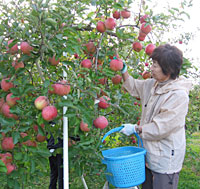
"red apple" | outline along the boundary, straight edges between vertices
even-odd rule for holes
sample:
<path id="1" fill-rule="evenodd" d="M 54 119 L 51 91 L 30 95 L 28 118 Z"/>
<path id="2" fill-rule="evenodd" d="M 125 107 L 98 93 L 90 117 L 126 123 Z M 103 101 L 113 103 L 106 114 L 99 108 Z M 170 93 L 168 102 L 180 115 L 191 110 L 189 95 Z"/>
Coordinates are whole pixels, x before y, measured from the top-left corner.
<path id="1" fill-rule="evenodd" d="M 140 22 L 141 24 L 147 21 L 145 20 L 150 16 L 147 15 L 145 15 L 140 18 Z"/>
<path id="2" fill-rule="evenodd" d="M 7 80 L 10 80 L 10 78 L 4 78 L 6 79 L 2 79 L 1 84 L 1 86 L 2 90 L 7 92 L 8 90 L 9 92 L 9 89 L 14 87 L 14 84 L 11 82 Z"/>
<path id="3" fill-rule="evenodd" d="M 97 128 L 103 129 L 108 126 L 108 120 L 103 116 L 99 116 L 98 118 L 93 121 L 94 126 Z"/>
<path id="4" fill-rule="evenodd" d="M 77 53 L 75 53 L 74 56 L 75 59 L 78 59 L 79 57 Z"/>
<path id="5" fill-rule="evenodd" d="M 113 78 L 112 76 L 112 80 L 111 78 L 113 84 L 119 84 L 121 82 L 122 78 L 121 76 L 117 74 L 117 76 L 116 74 Z"/>
<path id="6" fill-rule="evenodd" d="M 111 18 L 107 18 L 109 19 L 106 19 L 105 23 L 106 29 L 111 30 L 112 30 L 116 27 L 116 23 L 115 19 Z"/>
<path id="7" fill-rule="evenodd" d="M 24 132 L 21 132 L 20 135 L 23 139 L 25 137 L 28 136 L 28 134 Z"/>
<path id="8" fill-rule="evenodd" d="M 9 163 L 7 165 L 6 163 L 7 170 L 7 174 L 6 172 L 7 176 L 9 174 L 14 170 L 15 170 L 15 166 Z"/>
<path id="9" fill-rule="evenodd" d="M 121 16 L 119 11 L 114 11 L 113 14 L 113 18 L 117 19 L 121 18 L 119 17 Z"/>
<path id="10" fill-rule="evenodd" d="M 90 128 L 88 128 L 88 124 L 83 122 L 84 121 L 81 121 L 80 126 L 80 130 L 84 132 L 89 132 L 90 130 Z"/>
<path id="11" fill-rule="evenodd" d="M 108 96 L 103 96 L 99 98 L 100 102 L 98 103 L 98 107 L 102 109 L 105 109 L 109 107 L 111 105 L 107 102 L 111 100 L 110 99 Z"/>
<path id="12" fill-rule="evenodd" d="M 89 68 L 88 69 L 92 67 L 92 63 L 89 59 L 85 59 L 81 62 L 81 66 L 85 68 Z"/>
<path id="13" fill-rule="evenodd" d="M 15 146 L 15 144 L 13 142 L 13 138 L 11 137 L 7 137 L 3 138 L 3 139 L 1 143 L 1 145 L 2 149 L 6 151 L 13 150 L 13 149 Z"/>
<path id="14" fill-rule="evenodd" d="M 97 30 L 98 31 L 102 33 L 106 31 L 105 23 L 103 21 L 99 21 L 97 24 L 96 28 Z"/>
<path id="15" fill-rule="evenodd" d="M 139 33 L 138 40 L 140 41 L 144 41 L 147 34 L 146 34 L 140 30 Z"/>
<path id="16" fill-rule="evenodd" d="M 11 107 L 17 104 L 17 101 L 21 99 L 18 97 L 12 97 L 13 93 L 9 93 L 6 97 L 6 101 L 9 106 Z"/>
<path id="17" fill-rule="evenodd" d="M 52 58 L 51 56 L 48 61 L 49 61 L 51 65 L 55 66 L 59 64 L 60 60 L 59 57 L 56 61 L 56 57 L 55 54 Z"/>
<path id="18" fill-rule="evenodd" d="M 14 118 L 16 121 L 18 118 L 18 116 L 14 114 L 10 113 L 10 108 L 8 104 L 6 103 L 4 103 L 1 109 L 3 115 L 8 118 Z"/>
<path id="19" fill-rule="evenodd" d="M 147 71 L 144 71 L 142 74 L 143 79 L 147 79 L 151 77 L 151 73 Z"/>
<path id="20" fill-rule="evenodd" d="M 12 154 L 8 152 L 7 152 L 3 154 L 0 154 L 0 160 L 2 160 L 5 165 L 12 162 L 13 158 L 12 159 Z"/>
<path id="21" fill-rule="evenodd" d="M 142 49 L 142 44 L 139 42 L 134 42 L 132 46 L 133 48 L 133 50 L 137 51 L 135 52 L 140 52 Z"/>
<path id="22" fill-rule="evenodd" d="M 8 49 L 8 53 L 14 54 L 18 52 L 18 45 L 16 44 L 11 47 L 12 48 L 6 47 Z M 8 41 L 8 45 L 10 45 L 13 41 L 13 39 L 12 39 Z"/>
<path id="23" fill-rule="evenodd" d="M 67 81 L 63 80 L 58 83 L 53 84 L 52 86 L 53 90 L 52 93 L 55 94 L 56 94 L 60 96 L 64 96 L 68 94 L 69 94 L 70 90 L 70 88 L 71 88 L 69 84 L 67 84 Z"/>
<path id="24" fill-rule="evenodd" d="M 37 133 L 38 131 L 38 126 L 36 125 L 34 125 L 33 128 Z M 39 125 L 44 129 L 45 125 L 43 124 Z"/>
<path id="25" fill-rule="evenodd" d="M 42 109 L 42 115 L 43 119 L 47 121 L 51 121 L 57 117 L 57 110 L 55 106 L 46 106 L 46 107 Z"/>
<path id="26" fill-rule="evenodd" d="M 24 142 L 21 143 L 27 146 L 29 146 L 36 147 L 37 145 L 36 141 L 28 140 Z"/>
<path id="27" fill-rule="evenodd" d="M 145 49 L 145 53 L 150 56 L 156 47 L 154 44 L 148 44 Z"/>
<path id="28" fill-rule="evenodd" d="M 125 8 L 122 12 L 121 10 L 121 16 L 125 19 L 129 18 L 131 16 L 131 12 L 126 9 Z"/>
<path id="29" fill-rule="evenodd" d="M 94 53 L 96 50 L 96 45 L 95 47 L 94 42 L 91 41 L 84 45 L 85 46 L 86 46 L 88 54 L 89 53 Z"/>
<path id="30" fill-rule="evenodd" d="M 107 81 L 107 78 L 105 76 L 104 78 L 100 78 L 99 81 L 100 84 L 105 85 Z"/>
<path id="31" fill-rule="evenodd" d="M 30 46 L 28 42 L 21 42 L 21 43 L 20 47 L 22 52 L 24 53 L 22 54 L 30 55 L 30 54 L 33 49 L 34 48 Z"/>
<path id="32" fill-rule="evenodd" d="M 115 71 L 119 71 L 122 70 L 123 66 L 123 64 L 122 60 L 117 59 L 113 59 L 112 61 L 111 59 L 110 66 L 111 70 Z"/>
<path id="33" fill-rule="evenodd" d="M 152 29 L 151 25 L 146 23 L 142 23 L 142 26 L 141 24 L 140 29 L 143 33 L 148 34 Z"/>
<path id="34" fill-rule="evenodd" d="M 36 137 L 37 141 L 40 142 L 44 142 L 46 140 L 46 136 L 44 136 L 38 133 Z"/>
<path id="35" fill-rule="evenodd" d="M 24 68 L 24 64 L 21 60 L 21 62 L 19 62 L 16 60 L 12 62 L 12 67 L 14 67 L 16 71 L 18 68 Z"/>
<path id="36" fill-rule="evenodd" d="M 41 110 L 45 107 L 49 105 L 49 101 L 47 97 L 45 96 L 40 96 L 36 98 L 34 102 L 35 107 L 39 110 Z"/>

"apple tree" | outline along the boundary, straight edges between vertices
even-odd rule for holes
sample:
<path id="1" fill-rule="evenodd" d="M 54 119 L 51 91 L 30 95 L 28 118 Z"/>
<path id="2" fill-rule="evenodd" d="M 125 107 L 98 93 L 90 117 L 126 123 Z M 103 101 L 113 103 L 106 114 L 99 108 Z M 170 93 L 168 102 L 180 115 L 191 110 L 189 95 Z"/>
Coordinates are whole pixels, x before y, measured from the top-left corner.
<path id="1" fill-rule="evenodd" d="M 12 1 L 0 3 L 1 14 L 0 23 L 0 79 L 1 83 L 0 96 L 0 135 L 1 144 L 0 151 L 1 155 L 0 168 L 1 175 L 0 179 L 4 184 L 4 188 L 25 188 L 32 185 L 38 184 L 38 177 L 48 176 L 48 157 L 52 154 L 48 151 L 46 141 L 52 133 L 57 143 L 57 137 L 63 138 L 63 116 L 68 117 L 70 183 L 74 183 L 77 177 L 99 175 L 104 179 L 103 168 L 101 161 L 101 151 L 100 147 L 102 137 L 107 131 L 124 123 L 139 123 L 141 109 L 140 100 L 132 97 L 122 88 L 122 79 L 120 71 L 123 67 L 123 62 L 127 63 L 129 72 L 134 78 L 147 79 L 151 76 L 149 71 L 151 63 L 149 58 L 155 47 L 163 43 L 162 35 L 175 25 L 177 19 L 181 20 L 187 3 L 183 0 L 180 10 L 176 8 L 171 9 L 165 14 L 157 14 L 148 7 L 148 1 L 114 1 L 108 0 L 90 1 L 84 0 L 78 1 L 24 0 Z M 121 136 L 117 140 L 120 145 L 135 143 L 134 139 Z M 183 68 L 183 74 L 187 74 L 187 68 L 191 66 L 190 62 L 186 61 Z M 116 141 L 111 138 L 108 145 L 112 146 Z M 131 10 L 133 6 L 139 7 L 136 11 Z M 54 153 L 62 153 L 62 149 L 58 149 Z M 67 111 L 63 113 L 63 107 L 67 107 Z"/>

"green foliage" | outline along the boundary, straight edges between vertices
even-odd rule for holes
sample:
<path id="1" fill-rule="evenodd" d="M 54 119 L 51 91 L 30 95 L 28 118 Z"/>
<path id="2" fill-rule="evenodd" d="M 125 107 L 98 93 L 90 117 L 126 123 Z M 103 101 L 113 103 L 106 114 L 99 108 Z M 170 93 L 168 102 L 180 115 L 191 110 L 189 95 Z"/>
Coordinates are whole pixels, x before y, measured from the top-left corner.
<path id="1" fill-rule="evenodd" d="M 188 113 L 186 119 L 186 130 L 189 135 L 197 131 L 199 131 L 200 127 L 200 119 L 199 115 L 200 107 L 200 100 L 199 102 L 200 96 L 200 88 L 197 84 L 190 93 L 190 100 Z"/>

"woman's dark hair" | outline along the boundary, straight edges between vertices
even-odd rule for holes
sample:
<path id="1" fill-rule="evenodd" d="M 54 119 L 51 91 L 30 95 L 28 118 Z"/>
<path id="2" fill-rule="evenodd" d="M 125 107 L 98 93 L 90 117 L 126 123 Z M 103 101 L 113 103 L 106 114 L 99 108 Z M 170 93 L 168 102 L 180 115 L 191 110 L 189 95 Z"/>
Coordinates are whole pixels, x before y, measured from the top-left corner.
<path id="1" fill-rule="evenodd" d="M 150 57 L 152 60 L 156 60 L 160 66 L 162 70 L 165 75 L 170 75 L 171 80 L 172 79 L 176 79 L 178 77 L 179 77 L 180 70 L 183 62 L 183 55 L 182 51 L 177 48 L 177 47 L 169 45 L 170 44 L 164 44 L 166 45 L 161 45 L 154 49 L 154 50 Z"/>

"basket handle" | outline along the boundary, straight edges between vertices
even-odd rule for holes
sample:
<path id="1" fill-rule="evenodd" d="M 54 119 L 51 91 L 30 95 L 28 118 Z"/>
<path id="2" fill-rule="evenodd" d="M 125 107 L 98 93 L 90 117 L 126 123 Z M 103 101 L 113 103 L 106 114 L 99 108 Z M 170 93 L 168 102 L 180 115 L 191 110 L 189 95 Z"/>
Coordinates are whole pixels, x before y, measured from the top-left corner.
<path id="1" fill-rule="evenodd" d="M 103 142 L 106 138 L 106 137 L 115 132 L 117 132 L 121 130 L 121 128 L 122 130 L 124 126 L 119 126 L 121 127 L 117 127 L 113 129 L 112 129 L 105 134 L 102 139 L 102 144 Z M 133 133 L 137 138 L 138 144 L 138 148 L 141 143 L 141 147 L 143 147 L 143 143 L 141 138 L 140 137 L 137 133 Z"/>

